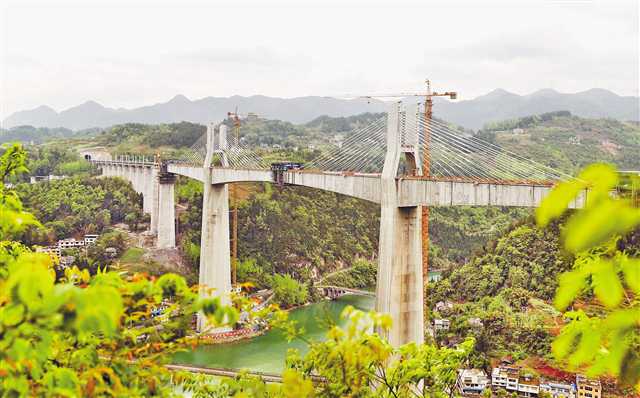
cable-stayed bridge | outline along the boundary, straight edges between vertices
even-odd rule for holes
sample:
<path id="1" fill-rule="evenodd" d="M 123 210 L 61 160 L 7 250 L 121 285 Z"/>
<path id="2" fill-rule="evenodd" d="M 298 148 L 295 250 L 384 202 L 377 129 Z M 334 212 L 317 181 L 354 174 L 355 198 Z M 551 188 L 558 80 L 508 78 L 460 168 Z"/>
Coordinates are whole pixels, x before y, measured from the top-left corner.
<path id="1" fill-rule="evenodd" d="M 114 160 L 93 160 L 106 176 L 120 176 L 132 182 L 134 189 L 143 194 L 144 210 L 151 214 L 151 229 L 157 236 L 157 247 L 175 247 L 174 181 L 178 174 L 204 183 L 200 276 L 200 284 L 214 289 L 214 293 L 225 297 L 231 288 L 228 184 L 242 182 L 264 182 L 302 186 L 339 193 L 380 204 L 381 211 L 376 298 L 376 311 L 390 313 L 394 322 L 387 338 L 395 346 L 409 341 L 422 342 L 424 337 L 424 283 L 423 278 L 422 207 L 439 206 L 504 206 L 537 207 L 555 183 L 574 178 L 521 155 L 509 152 L 496 145 L 459 130 L 442 121 L 425 118 L 416 105 L 405 105 L 399 102 L 391 105 L 388 113 L 378 120 L 349 134 L 341 144 L 301 167 L 288 163 L 268 164 L 222 123 L 209 125 L 206 132 L 181 158 L 161 161 L 132 156 L 119 157 Z M 586 191 L 571 206 L 580 208 L 586 197 Z M 200 331 L 207 329 L 203 320 L 199 322 Z"/>

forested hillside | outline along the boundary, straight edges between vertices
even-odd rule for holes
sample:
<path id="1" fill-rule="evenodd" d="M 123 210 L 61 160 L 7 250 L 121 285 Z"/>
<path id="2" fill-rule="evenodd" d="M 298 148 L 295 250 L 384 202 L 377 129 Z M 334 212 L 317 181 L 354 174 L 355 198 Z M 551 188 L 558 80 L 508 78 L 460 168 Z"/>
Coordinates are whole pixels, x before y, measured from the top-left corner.
<path id="1" fill-rule="evenodd" d="M 26 230 L 21 240 L 28 244 L 48 245 L 58 240 L 73 237 L 80 237 L 84 234 L 91 233 L 100 233 L 113 224 L 123 222 L 137 225 L 145 220 L 141 210 L 141 196 L 134 191 L 130 184 L 121 179 L 113 178 L 103 178 L 99 179 L 82 177 L 77 177 L 43 183 L 31 184 L 18 184 L 16 189 L 26 208 L 35 215 L 44 224 L 44 229 L 31 228 Z"/>
<path id="2" fill-rule="evenodd" d="M 570 269 L 573 259 L 562 252 L 559 240 L 559 229 L 558 224 L 544 230 L 535 226 L 531 218 L 523 224 L 514 227 L 499 239 L 489 242 L 484 250 L 462 266 L 444 272 L 442 281 L 436 284 L 433 290 L 433 300 L 478 301 L 486 296 L 493 297 L 505 288 L 522 289 L 530 292 L 532 296 L 547 300 L 551 299 L 557 287 L 556 275 Z"/>
<path id="3" fill-rule="evenodd" d="M 547 165 L 573 174 L 588 164 L 596 162 L 610 162 L 622 169 L 640 170 L 640 125 L 635 122 L 624 122 L 611 119 L 586 119 L 573 116 L 568 112 L 556 112 L 488 124 L 477 135 L 495 143 L 508 150 Z"/>
<path id="4" fill-rule="evenodd" d="M 295 266 L 310 266 L 321 272 L 345 266 L 358 256 L 370 257 L 376 254 L 378 210 L 373 206 L 330 194 L 289 187 L 281 189 L 255 186 L 241 188 L 239 255 L 245 259 L 253 259 L 271 269 L 290 269 Z M 556 112 L 487 125 L 478 135 L 512 151 L 571 173 L 584 164 L 599 158 L 615 160 L 622 166 L 632 167 L 639 161 L 633 150 L 639 151 L 640 129 L 637 125 L 604 119 L 592 120 L 575 117 L 566 112 Z M 240 137 L 244 144 L 255 148 L 268 161 L 285 159 L 305 162 L 336 143 L 334 139 L 347 136 L 350 132 L 379 118 L 382 114 L 363 114 L 355 116 L 334 118 L 322 116 L 304 125 L 255 117 L 242 120 Z M 461 265 L 483 250 L 488 242 L 498 238 L 517 221 L 531 214 L 530 210 L 489 208 L 441 208 L 432 210 L 430 257 L 433 268 L 444 269 Z M 127 124 L 106 129 L 96 139 L 97 143 L 110 147 L 113 152 L 177 155 L 196 141 L 206 130 L 205 126 L 186 122 L 159 125 Z M 186 184 L 178 187 L 179 201 L 189 208 L 180 214 L 181 247 L 186 258 L 195 266 L 199 252 L 200 204 L 201 199 L 198 184 Z M 352 213 L 336 218 L 338 201 L 343 206 L 352 206 Z M 369 228 L 360 228 L 360 220 L 365 220 Z M 338 221 L 333 225 L 327 221 L 329 216 Z"/>
<path id="5" fill-rule="evenodd" d="M 11 142 L 21 142 L 27 144 L 31 143 L 38 144 L 61 139 L 72 138 L 89 137 L 97 134 L 100 130 L 96 128 L 86 129 L 75 131 L 62 127 L 36 127 L 29 125 L 23 125 L 21 126 L 16 126 L 9 129 L 0 129 L 0 143 Z"/>
<path id="6" fill-rule="evenodd" d="M 335 142 L 336 138 L 347 136 L 352 131 L 366 125 L 384 116 L 380 113 L 366 113 L 355 116 L 334 118 L 326 116 L 319 117 L 306 124 L 294 124 L 290 122 L 255 117 L 242 120 L 239 133 L 242 144 L 259 150 L 270 149 L 277 149 L 300 150 L 307 149 L 311 146 L 319 146 L 328 145 Z M 139 152 L 154 153 L 159 149 L 167 151 L 184 149 L 189 147 L 205 133 L 206 129 L 204 125 L 187 122 L 153 125 L 134 123 L 118 125 L 103 130 L 96 139 L 99 144 L 111 147 L 114 152 Z M 229 128 L 230 134 L 234 134 L 233 123 L 230 119 L 225 121 Z"/>

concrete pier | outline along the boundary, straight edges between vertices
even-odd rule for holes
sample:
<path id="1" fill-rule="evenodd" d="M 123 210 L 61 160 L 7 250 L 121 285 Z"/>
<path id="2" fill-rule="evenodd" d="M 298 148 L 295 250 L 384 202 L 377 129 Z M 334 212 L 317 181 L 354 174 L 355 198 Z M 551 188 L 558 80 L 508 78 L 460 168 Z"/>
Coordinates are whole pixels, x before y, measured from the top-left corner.
<path id="1" fill-rule="evenodd" d="M 157 242 L 157 248 L 175 248 L 175 205 L 174 194 L 175 176 L 167 174 L 160 173 L 159 177 L 158 192 Z"/>

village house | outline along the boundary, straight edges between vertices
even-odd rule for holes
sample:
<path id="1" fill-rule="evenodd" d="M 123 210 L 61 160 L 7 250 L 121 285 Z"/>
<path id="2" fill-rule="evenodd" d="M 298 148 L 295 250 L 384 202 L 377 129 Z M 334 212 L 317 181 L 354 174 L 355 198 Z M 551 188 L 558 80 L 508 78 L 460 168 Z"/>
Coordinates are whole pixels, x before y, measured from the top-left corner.
<path id="1" fill-rule="evenodd" d="M 575 384 L 551 380 L 540 379 L 534 375 L 529 373 L 524 373 L 520 367 L 502 365 L 492 369 L 491 385 L 492 389 L 504 389 L 521 397 L 538 397 L 543 391 L 554 398 L 601 398 L 602 390 L 601 383 L 597 380 L 591 380 L 582 375 L 577 375 Z"/>
<path id="2" fill-rule="evenodd" d="M 518 388 L 518 381 L 520 369 L 515 367 L 503 366 L 493 368 L 492 373 L 492 377 L 491 382 L 492 388 L 501 388 L 505 389 L 509 391 L 517 392 Z"/>
<path id="3" fill-rule="evenodd" d="M 575 398 L 576 390 L 576 386 L 572 382 L 571 384 L 554 381 L 546 380 L 542 380 L 540 384 L 540 391 L 548 393 L 553 398 Z"/>
<path id="4" fill-rule="evenodd" d="M 82 240 L 77 240 L 74 238 L 59 240 L 56 245 L 41 247 L 36 247 L 35 251 L 39 253 L 46 253 L 55 260 L 58 260 L 62 268 L 64 268 L 70 265 L 75 261 L 75 257 L 71 256 L 62 257 L 62 251 L 67 249 L 82 248 L 95 244 L 99 236 L 96 234 L 86 234 Z"/>
<path id="5" fill-rule="evenodd" d="M 484 371 L 477 369 L 458 369 L 458 376 L 456 386 L 461 394 L 480 394 L 489 387 L 490 381 Z"/>
<path id="6" fill-rule="evenodd" d="M 450 326 L 450 320 L 448 319 L 434 319 L 434 328 L 436 331 L 441 330 L 449 330 Z"/>
<path id="7" fill-rule="evenodd" d="M 525 397 L 537 397 L 540 391 L 540 379 L 531 374 L 527 373 L 518 378 L 518 384 L 517 391 L 518 395 Z"/>
<path id="8" fill-rule="evenodd" d="M 46 175 L 42 176 L 30 176 L 30 184 L 35 184 L 39 182 L 46 182 L 58 180 L 66 178 L 66 176 L 50 175 Z"/>
<path id="9" fill-rule="evenodd" d="M 577 398 L 602 398 L 602 388 L 601 384 L 599 380 L 595 380 L 589 379 L 583 375 L 577 375 L 576 379 L 577 393 Z"/>

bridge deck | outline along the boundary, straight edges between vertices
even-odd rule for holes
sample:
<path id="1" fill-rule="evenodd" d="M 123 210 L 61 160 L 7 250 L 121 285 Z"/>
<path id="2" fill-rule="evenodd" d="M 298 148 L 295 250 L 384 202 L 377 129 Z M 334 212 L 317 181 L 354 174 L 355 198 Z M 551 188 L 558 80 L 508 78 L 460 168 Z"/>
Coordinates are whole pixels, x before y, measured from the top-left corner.
<path id="1" fill-rule="evenodd" d="M 530 181 L 466 181 L 462 178 L 451 180 L 423 179 L 415 177 L 397 178 L 398 192 L 398 206 L 405 207 L 422 205 L 431 206 L 476 206 L 537 207 L 552 188 L 549 181 L 534 182 Z M 379 174 L 325 172 L 310 170 L 295 170 L 284 172 L 283 179 L 286 184 L 313 188 L 342 194 L 380 204 L 382 188 Z M 241 182 L 273 182 L 272 170 L 254 169 L 213 168 L 211 184 L 223 184 Z M 203 167 L 180 163 L 169 163 L 167 167 L 168 172 L 205 182 Z M 100 166 L 127 167 L 158 167 L 157 163 L 143 162 L 109 161 L 95 160 L 94 163 Z M 576 208 L 583 207 L 586 191 L 577 199 L 569 207 Z"/>

